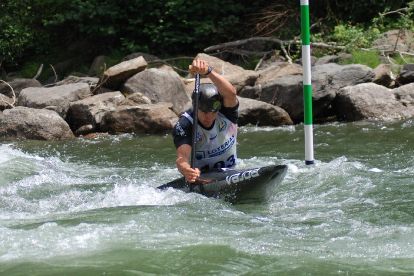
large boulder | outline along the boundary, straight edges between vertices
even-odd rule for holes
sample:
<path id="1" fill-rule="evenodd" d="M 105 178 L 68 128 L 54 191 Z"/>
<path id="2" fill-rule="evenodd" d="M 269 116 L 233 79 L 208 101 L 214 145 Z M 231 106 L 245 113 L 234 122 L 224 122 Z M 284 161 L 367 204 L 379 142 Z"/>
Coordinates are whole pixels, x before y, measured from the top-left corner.
<path id="1" fill-rule="evenodd" d="M 414 83 L 412 83 L 393 89 L 392 92 L 395 96 L 397 100 L 403 104 L 405 106 L 412 108 L 414 108 Z"/>
<path id="2" fill-rule="evenodd" d="M 208 55 L 203 53 L 199 53 L 196 57 L 196 59 L 207 61 L 209 64 L 213 69 L 214 70 L 221 75 L 231 75 L 239 73 L 241 74 L 246 70 L 241 67 L 222 60 L 213 56 Z"/>
<path id="3" fill-rule="evenodd" d="M 283 109 L 288 113 L 292 120 L 296 123 L 303 121 L 303 87 L 302 83 L 303 77 L 299 75 L 292 75 L 277 79 L 277 80 L 262 87 L 262 92 L 260 96 L 260 100 L 270 104 L 275 105 Z"/>
<path id="4" fill-rule="evenodd" d="M 285 62 L 279 62 L 281 63 L 276 63 L 269 67 L 263 70 L 257 71 L 260 75 L 255 84 L 256 85 L 261 85 L 263 86 L 276 80 L 276 79 L 290 75 L 302 75 L 303 73 L 302 67 L 298 65 Z"/>
<path id="5" fill-rule="evenodd" d="M 14 96 L 18 97 L 21 91 L 26 88 L 31 87 L 41 87 L 41 83 L 35 79 L 15 78 L 17 79 L 11 80 L 8 84 L 1 82 L 0 83 L 0 94 L 2 94 L 8 96 L 9 98 L 13 98 L 13 96 Z M 13 90 L 14 92 L 15 95 L 13 95 Z"/>
<path id="6" fill-rule="evenodd" d="M 146 69 L 148 65 L 144 58 L 140 55 L 139 57 L 132 59 L 124 61 L 108 69 L 104 72 L 103 76 L 100 80 L 99 85 L 102 81 L 104 86 L 114 90 L 118 90 L 121 86 L 127 79 L 140 72 Z"/>
<path id="7" fill-rule="evenodd" d="M 320 65 L 312 67 L 312 75 L 323 74 L 327 75 L 332 76 L 332 81 L 341 88 L 347 86 L 354 85 L 362 83 L 372 82 L 375 77 L 374 71 L 369 67 L 364 65 L 356 64 L 344 65 L 340 65 L 333 63 L 329 63 L 327 64 Z"/>
<path id="8" fill-rule="evenodd" d="M 5 140 L 18 140 L 23 139 L 46 140 L 67 140 L 75 138 L 68 124 L 54 111 L 43 109 L 37 109 L 22 107 L 15 107 L 17 108 L 8 109 L 0 113 L 0 139 Z"/>
<path id="9" fill-rule="evenodd" d="M 375 78 L 373 80 L 374 83 L 385 86 L 386 87 L 390 87 L 392 84 L 394 80 L 394 78 L 389 65 L 385 64 L 379 64 L 374 70 L 375 74 Z"/>
<path id="10" fill-rule="evenodd" d="M 227 75 L 224 76 L 235 88 L 238 94 L 245 86 L 251 86 L 255 84 L 260 74 L 256 72 L 251 70 L 245 70 L 243 71 L 244 72 Z"/>
<path id="11" fill-rule="evenodd" d="M 399 85 L 403 85 L 414 82 L 414 63 L 410 63 L 401 67 L 398 75 L 396 79 L 396 83 Z"/>
<path id="12" fill-rule="evenodd" d="M 397 100 L 393 92 L 389 88 L 372 83 L 366 83 L 353 86 L 349 86 L 341 89 L 338 92 L 334 102 L 334 108 L 337 114 L 337 116 L 340 120 L 353 121 L 368 119 L 377 119 L 390 121 L 413 117 L 414 113 L 412 108 L 408 108 L 403 104 Z"/>
<path id="13" fill-rule="evenodd" d="M 75 134 L 85 134 L 97 131 L 97 127 L 101 122 L 104 115 L 108 110 L 113 109 L 126 98 L 118 91 L 116 92 L 111 92 L 97 95 L 90 97 L 77 101 L 71 103 L 68 111 L 66 119 L 71 127 L 75 132 Z M 81 129 L 79 128 L 84 127 Z"/>
<path id="14" fill-rule="evenodd" d="M 126 95 L 129 95 L 135 93 L 140 93 L 150 99 L 153 104 L 161 102 L 171 102 L 173 105 L 173 111 L 177 114 L 179 114 L 191 107 L 191 98 L 187 92 L 183 82 L 179 76 L 175 74 L 172 74 L 166 71 L 152 68 L 141 72 L 128 79 L 122 87 L 120 91 Z"/>
<path id="15" fill-rule="evenodd" d="M 246 98 L 238 97 L 239 103 L 240 103 L 238 124 L 241 126 L 249 124 L 261 126 L 271 126 L 292 125 L 293 122 L 287 112 L 281 108 L 264 102 Z"/>
<path id="16" fill-rule="evenodd" d="M 71 84 L 47 88 L 27 88 L 21 91 L 20 95 L 18 99 L 18 105 L 21 106 L 40 109 L 45 108 L 51 109 L 57 111 L 64 119 L 65 117 L 70 103 L 76 101 L 83 99 L 92 95 L 90 91 L 89 85 L 85 83 L 75 83 Z"/>
<path id="17" fill-rule="evenodd" d="M 414 37 L 414 32 L 407 30 L 400 29 L 396 30 L 391 30 L 386 32 L 378 39 L 374 42 L 374 46 L 381 51 L 392 51 L 407 52 L 411 52 L 414 50 L 414 46 L 412 42 Z"/>
<path id="18" fill-rule="evenodd" d="M 171 110 L 171 104 L 161 103 L 156 104 L 145 104 L 134 106 L 119 106 L 115 109 L 108 112 L 104 116 L 100 125 L 100 129 L 105 132 L 116 134 L 127 133 L 163 134 L 169 133 L 173 128 L 178 119 L 177 115 Z"/>
<path id="19" fill-rule="evenodd" d="M 312 72 L 312 91 L 313 113 L 315 120 L 321 122 L 329 120 L 332 115 L 332 104 L 338 90 L 343 87 L 366 82 L 371 82 L 375 76 L 375 74 L 372 69 L 366 66 L 354 64 L 342 66 L 334 63 L 330 63 L 313 67 Z M 300 75 L 292 75 L 279 78 L 261 87 L 260 100 L 279 106 L 288 112 L 292 120 L 296 123 L 303 122 L 303 77 Z"/>

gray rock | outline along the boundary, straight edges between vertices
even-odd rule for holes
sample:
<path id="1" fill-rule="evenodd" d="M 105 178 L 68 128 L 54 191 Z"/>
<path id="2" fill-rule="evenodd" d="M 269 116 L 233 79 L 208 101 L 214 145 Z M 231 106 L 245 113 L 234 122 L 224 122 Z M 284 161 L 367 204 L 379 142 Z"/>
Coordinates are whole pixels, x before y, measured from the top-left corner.
<path id="1" fill-rule="evenodd" d="M 312 75 L 322 74 L 326 74 L 332 77 L 332 81 L 340 88 L 347 86 L 354 85 L 362 83 L 372 82 L 375 77 L 375 74 L 373 70 L 367 66 L 363 65 L 356 64 L 344 65 L 340 65 L 333 63 L 321 65 L 315 66 L 312 70 Z"/>
<path id="2" fill-rule="evenodd" d="M 23 139 L 46 140 L 67 140 L 75 138 L 69 126 L 56 112 L 44 109 L 37 109 L 22 107 L 17 107 L 12 109 L 8 109 L 0 113 L 0 139 L 5 140 L 19 140 Z"/>
<path id="3" fill-rule="evenodd" d="M 9 85 L 5 84 L 7 83 L 0 82 L 0 94 L 2 94 L 8 96 L 9 98 L 13 98 L 13 92 L 15 93 L 16 98 L 17 98 L 22 90 L 29 87 L 41 87 L 41 86 L 40 82 L 34 79 L 17 78 L 8 82 Z M 14 89 L 12 90 L 10 86 Z"/>
<path id="4" fill-rule="evenodd" d="M 163 134 L 169 133 L 173 128 L 178 119 L 177 115 L 167 106 L 161 103 L 159 104 L 146 104 L 134 106 L 120 106 L 106 113 L 100 125 L 100 129 L 105 132 L 116 134 L 127 133 Z"/>
<path id="5" fill-rule="evenodd" d="M 138 73 L 146 69 L 148 65 L 144 58 L 141 56 L 134 59 L 124 61 L 116 65 L 111 67 L 105 71 L 103 76 L 100 80 L 99 85 L 102 81 L 104 84 L 104 86 L 114 90 L 119 90 L 120 86 L 129 78 Z"/>
<path id="6" fill-rule="evenodd" d="M 71 103 L 68 110 L 66 119 L 71 127 L 75 132 L 76 134 L 80 133 L 84 134 L 93 132 L 97 130 L 97 126 L 101 123 L 102 118 L 108 110 L 114 109 L 118 104 L 122 102 L 125 98 L 119 91 L 117 92 L 111 92 L 97 95 L 90 97 L 77 101 Z M 84 128 L 78 131 L 78 129 L 86 125 L 89 125 L 93 127 Z M 85 131 L 88 130 L 89 132 Z"/>
<path id="7" fill-rule="evenodd" d="M 296 123 L 303 121 L 303 87 L 302 83 L 303 77 L 299 75 L 292 75 L 277 79 L 277 80 L 262 87 L 262 92 L 260 98 L 260 100 L 270 104 L 275 105 L 287 111 L 292 120 Z"/>
<path id="8" fill-rule="evenodd" d="M 250 124 L 261 126 L 271 126 L 292 125 L 293 123 L 288 113 L 280 107 L 269 104 L 264 102 L 246 98 L 238 97 L 240 105 L 239 110 L 239 117 L 238 122 L 239 126 Z"/>
<path id="9" fill-rule="evenodd" d="M 8 97 L 4 95 L 0 95 L 0 111 L 2 111 L 9 108 L 12 108 L 15 103 L 13 99 Z"/>
<path id="10" fill-rule="evenodd" d="M 92 95 L 89 88 L 89 85 L 85 83 L 74 83 L 76 84 L 71 84 L 59 86 L 48 88 L 27 88 L 21 91 L 20 95 L 18 99 L 18 105 L 21 106 L 34 108 L 41 109 L 50 106 L 54 107 L 53 109 L 57 111 L 63 118 L 66 118 L 66 114 L 70 103 L 79 100 L 83 99 Z"/>
<path id="11" fill-rule="evenodd" d="M 394 80 L 393 81 L 393 76 L 391 71 L 389 67 L 391 66 L 384 64 L 380 64 L 374 69 L 375 75 L 375 79 L 374 77 L 373 82 L 379 85 L 382 85 L 386 87 L 390 87 L 392 84 Z"/>
<path id="12" fill-rule="evenodd" d="M 371 83 L 366 83 L 343 88 L 338 92 L 334 102 L 334 107 L 339 119 L 349 121 L 356 121 L 366 119 L 377 119 L 389 121 L 398 120 L 411 117 L 414 115 L 413 109 L 408 108 L 398 101 L 392 91 L 386 87 Z"/>
<path id="13" fill-rule="evenodd" d="M 302 67 L 299 66 L 294 64 L 290 64 L 286 62 L 279 62 L 281 63 L 276 63 L 272 66 L 269 67 L 264 70 L 257 71 L 260 75 L 255 84 L 256 85 L 261 85 L 263 86 L 267 84 L 275 81 L 276 79 L 290 75 L 302 75 L 303 73 Z"/>
<path id="14" fill-rule="evenodd" d="M 191 107 L 191 99 L 182 80 L 176 75 L 163 70 L 152 68 L 141 72 L 128 79 L 121 89 L 121 92 L 127 95 L 135 93 L 140 93 L 144 96 L 150 99 L 153 104 L 161 102 L 171 102 L 173 105 L 173 111 L 177 114 L 179 114 Z"/>
<path id="15" fill-rule="evenodd" d="M 413 108 L 414 106 L 414 83 L 412 83 L 402 86 L 399 87 L 392 90 L 397 100 L 403 104 L 405 106 Z"/>
<path id="16" fill-rule="evenodd" d="M 398 75 L 396 79 L 396 83 L 399 85 L 403 85 L 414 82 L 414 63 L 409 63 L 400 68 L 399 74 Z"/>

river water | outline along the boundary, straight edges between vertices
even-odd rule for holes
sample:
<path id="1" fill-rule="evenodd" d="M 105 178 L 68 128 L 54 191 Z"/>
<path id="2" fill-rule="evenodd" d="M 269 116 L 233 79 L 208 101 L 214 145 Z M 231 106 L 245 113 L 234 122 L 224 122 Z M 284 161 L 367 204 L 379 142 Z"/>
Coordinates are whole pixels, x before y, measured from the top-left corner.
<path id="1" fill-rule="evenodd" d="M 238 143 L 241 168 L 251 168 L 274 164 L 287 164 L 289 169 L 286 178 L 268 203 L 232 205 L 224 201 L 170 189 L 163 191 L 154 188 L 179 176 L 174 166 L 175 153 L 170 136 L 135 136 L 131 134 L 61 142 L 25 141 L 0 143 L 0 275 L 295 275 L 414 275 L 414 119 L 395 123 L 375 122 L 339 123 L 316 125 L 314 129 L 316 165 L 304 165 L 304 140 L 303 125 L 280 127 L 241 127 Z"/>

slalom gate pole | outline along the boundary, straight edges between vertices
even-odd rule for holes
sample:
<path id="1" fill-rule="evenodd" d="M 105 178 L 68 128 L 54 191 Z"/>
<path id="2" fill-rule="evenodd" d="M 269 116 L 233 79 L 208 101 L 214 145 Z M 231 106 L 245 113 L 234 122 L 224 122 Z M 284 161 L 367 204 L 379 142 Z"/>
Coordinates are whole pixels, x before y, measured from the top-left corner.
<path id="1" fill-rule="evenodd" d="M 302 55 L 303 77 L 303 87 L 304 109 L 305 145 L 305 164 L 308 165 L 314 164 L 313 134 L 313 125 L 312 102 L 311 70 L 310 47 L 310 34 L 309 11 L 309 0 L 300 0 L 301 6 L 301 23 L 302 45 Z"/>

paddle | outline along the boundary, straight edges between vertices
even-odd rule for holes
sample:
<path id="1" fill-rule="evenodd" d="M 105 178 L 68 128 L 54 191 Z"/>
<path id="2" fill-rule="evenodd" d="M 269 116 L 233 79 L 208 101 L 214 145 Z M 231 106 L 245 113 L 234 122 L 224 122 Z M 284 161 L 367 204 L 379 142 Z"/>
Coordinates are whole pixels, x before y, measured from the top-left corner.
<path id="1" fill-rule="evenodd" d="M 200 78 L 200 74 L 197 73 L 195 77 L 195 88 L 193 93 L 195 93 L 194 96 L 193 119 L 192 137 L 192 141 L 191 148 L 192 146 L 191 155 L 191 161 L 190 165 L 192 169 L 195 169 L 196 153 L 196 149 L 195 151 L 196 145 L 197 132 L 198 120 L 199 96 Z M 193 183 L 188 183 L 189 185 L 190 192 L 193 192 Z M 194 71 L 191 65 L 189 67 L 190 72 Z"/>

